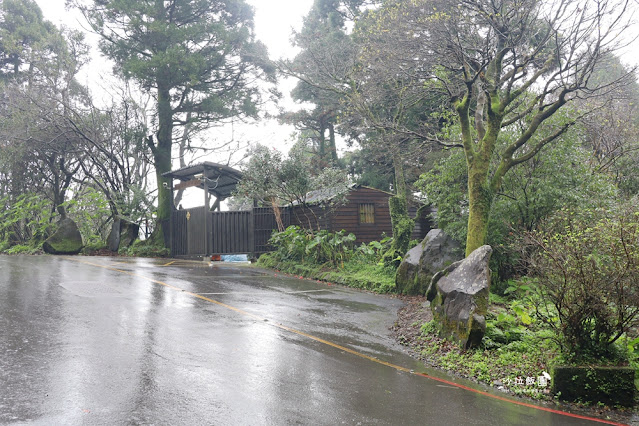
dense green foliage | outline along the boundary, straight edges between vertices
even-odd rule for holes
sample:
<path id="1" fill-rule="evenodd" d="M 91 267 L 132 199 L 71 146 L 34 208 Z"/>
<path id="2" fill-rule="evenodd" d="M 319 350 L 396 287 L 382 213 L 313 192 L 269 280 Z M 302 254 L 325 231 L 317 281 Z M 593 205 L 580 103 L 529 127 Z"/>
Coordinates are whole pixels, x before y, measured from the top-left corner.
<path id="1" fill-rule="evenodd" d="M 312 263 L 321 265 L 327 263 L 333 266 L 337 266 L 341 264 L 350 257 L 353 251 L 353 244 L 356 238 L 354 234 L 346 234 L 344 230 L 334 233 L 323 230 L 315 232 L 306 230 L 293 226 L 289 226 L 285 231 L 275 233 L 270 240 L 270 243 L 277 247 L 276 256 L 283 260 L 287 260 L 304 262 L 306 260 Z"/>
<path id="2" fill-rule="evenodd" d="M 262 255 L 259 260 L 260 265 L 281 270 L 297 275 L 385 293 L 394 291 L 395 285 L 395 268 L 385 266 L 382 260 L 383 255 L 387 252 L 391 243 L 391 239 L 386 239 L 380 242 L 376 241 L 358 246 L 354 244 L 356 237 L 352 234 L 347 234 L 343 231 L 332 233 L 325 231 L 314 232 L 290 225 L 284 232 L 274 232 L 270 242 L 275 248 L 274 252 Z"/>
<path id="3" fill-rule="evenodd" d="M 639 278 L 639 205 L 636 201 L 625 205 L 615 205 L 609 208 L 561 210 L 545 224 L 544 230 L 527 234 L 534 251 L 529 260 L 539 296 L 537 310 L 537 315 L 547 327 L 554 331 L 564 356 L 571 361 L 581 361 L 591 359 L 614 359 L 618 356 L 613 343 L 630 333 L 636 334 L 636 328 L 639 324 L 639 292 L 635 289 Z"/>
<path id="4" fill-rule="evenodd" d="M 27 247 L 33 250 L 39 248 L 47 236 L 50 223 L 51 211 L 48 207 L 48 203 L 36 194 L 24 194 L 18 197 L 16 201 L 10 204 L 8 197 L 0 198 L 0 204 L 4 207 L 0 212 L 0 250 L 12 252 L 12 248 L 17 245 L 13 250 L 21 250 Z"/>
<path id="5" fill-rule="evenodd" d="M 486 320 L 488 327 L 480 348 L 461 352 L 453 343 L 439 337 L 437 325 L 430 321 L 420 325 L 419 338 L 410 340 L 400 335 L 399 341 L 412 345 L 414 350 L 431 365 L 454 372 L 459 375 L 520 395 L 524 395 L 537 399 L 551 399 L 550 382 L 544 374 L 550 373 L 555 365 L 575 364 L 580 365 L 625 365 L 629 364 L 636 369 L 639 367 L 639 339 L 635 332 L 627 334 L 609 346 L 609 357 L 594 357 L 592 353 L 579 359 L 563 351 L 558 336 L 558 330 L 549 327 L 545 317 L 539 314 L 539 307 L 547 302 L 536 281 L 524 278 L 519 280 L 510 281 L 506 289 L 506 296 L 491 295 L 491 303 Z M 539 380 L 543 375 L 542 386 Z M 533 381 L 527 384 L 526 379 Z"/>
<path id="6" fill-rule="evenodd" d="M 0 211 L 0 252 L 14 253 L 19 252 L 36 252 L 40 250 L 45 239 L 48 238 L 53 228 L 53 220 L 56 216 L 55 212 L 50 208 L 50 202 L 39 195 L 34 193 L 28 193 L 19 196 L 15 202 L 9 203 L 8 196 L 0 200 L 0 204 L 6 207 Z M 64 203 L 64 207 L 68 212 L 68 217 L 75 221 L 82 235 L 86 246 L 94 248 L 102 248 L 110 229 L 111 211 L 103 194 L 88 187 L 83 193 L 76 194 L 74 198 Z"/>
<path id="7" fill-rule="evenodd" d="M 513 169 L 504 179 L 501 191 L 496 198 L 492 207 L 494 214 L 490 220 L 487 241 L 495 250 L 491 259 L 494 274 L 493 281 L 497 283 L 493 291 L 503 292 L 503 284 L 515 275 L 526 271 L 517 270 L 518 260 L 523 249 L 521 238 L 524 232 L 536 230 L 542 221 L 563 207 L 592 206 L 614 202 L 619 196 L 614 184 L 605 174 L 593 173 L 589 165 L 590 153 L 582 147 L 578 139 L 579 134 L 575 130 L 538 154 L 536 158 Z M 459 151 L 454 151 L 430 171 L 422 176 L 417 185 L 430 203 L 437 208 L 437 225 L 462 244 L 466 239 L 468 211 L 468 203 L 464 154 Z"/>
<path id="8" fill-rule="evenodd" d="M 573 101 L 607 93 L 627 83 L 632 74 L 623 73 L 614 81 L 590 79 L 596 68 L 610 57 L 615 47 L 610 41 L 615 30 L 607 28 L 596 31 L 603 24 L 598 14 L 622 15 L 628 1 L 603 1 L 596 6 L 578 4 L 567 0 L 557 1 L 527 0 L 523 2 L 508 1 L 496 3 L 477 0 L 460 3 L 447 0 L 386 1 L 369 13 L 362 31 L 362 66 L 366 78 L 357 81 L 357 94 L 367 100 L 372 95 L 360 89 L 374 81 L 385 99 L 397 99 L 387 109 L 393 114 L 376 114 L 376 126 L 392 132 L 390 140 L 401 140 L 401 136 L 443 146 L 463 148 L 467 174 L 468 214 L 466 250 L 468 254 L 486 242 L 493 203 L 502 188 L 503 180 L 516 166 L 531 160 L 546 146 L 554 143 L 585 113 L 593 110 L 591 103 L 580 103 L 580 111 L 566 109 Z M 443 112 L 434 107 L 419 115 L 410 115 L 411 107 L 427 100 L 427 93 L 439 93 L 450 102 Z M 440 135 L 441 125 L 447 122 L 455 124 L 457 131 Z M 622 31 L 628 20 L 618 19 L 610 22 Z M 570 112 L 563 121 L 554 118 L 563 112 Z M 580 19 L 570 20 L 571 13 L 579 15 Z"/>

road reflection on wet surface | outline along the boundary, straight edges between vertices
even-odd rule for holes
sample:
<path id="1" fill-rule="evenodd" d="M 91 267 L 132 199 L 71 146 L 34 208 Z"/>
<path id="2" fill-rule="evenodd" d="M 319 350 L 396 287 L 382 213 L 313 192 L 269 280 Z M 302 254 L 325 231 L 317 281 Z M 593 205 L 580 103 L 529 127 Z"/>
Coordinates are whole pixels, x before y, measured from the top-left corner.
<path id="1" fill-rule="evenodd" d="M 88 257 L 0 256 L 0 423 L 59 424 L 194 424 L 246 425 L 291 424 L 364 424 L 495 425 L 518 424 L 553 425 L 597 423 L 509 403 L 412 373 L 423 373 L 476 388 L 470 384 L 427 369 L 405 354 L 389 335 L 401 302 L 392 298 L 306 280 L 284 277 L 251 267 L 185 261 Z"/>

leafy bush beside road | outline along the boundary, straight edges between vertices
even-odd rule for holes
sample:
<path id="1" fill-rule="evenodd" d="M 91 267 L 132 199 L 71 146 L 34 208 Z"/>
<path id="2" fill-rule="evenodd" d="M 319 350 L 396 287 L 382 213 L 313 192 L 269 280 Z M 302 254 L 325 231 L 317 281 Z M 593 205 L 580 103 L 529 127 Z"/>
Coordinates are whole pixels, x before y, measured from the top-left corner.
<path id="1" fill-rule="evenodd" d="M 593 360 L 616 360 L 620 355 L 614 342 L 636 330 L 639 325 L 639 239 L 639 205 L 635 202 L 609 208 L 578 210 L 562 210 L 547 223 L 543 231 L 528 234 L 529 242 L 534 251 L 530 258 L 530 268 L 535 278 L 538 295 L 537 316 L 550 329 L 556 333 L 556 341 L 568 361 L 581 362 Z"/>
<path id="2" fill-rule="evenodd" d="M 315 232 L 303 229 L 296 226 L 291 226 L 282 232 L 275 232 L 269 242 L 275 247 L 275 252 L 263 254 L 259 259 L 259 265 L 310 278 L 321 280 L 383 293 L 393 292 L 395 288 L 395 268 L 383 265 L 382 258 L 390 245 L 391 239 L 387 238 L 381 241 L 374 241 L 368 244 L 355 245 L 356 236 L 352 234 L 347 234 L 343 231 L 332 233 L 324 230 Z"/>

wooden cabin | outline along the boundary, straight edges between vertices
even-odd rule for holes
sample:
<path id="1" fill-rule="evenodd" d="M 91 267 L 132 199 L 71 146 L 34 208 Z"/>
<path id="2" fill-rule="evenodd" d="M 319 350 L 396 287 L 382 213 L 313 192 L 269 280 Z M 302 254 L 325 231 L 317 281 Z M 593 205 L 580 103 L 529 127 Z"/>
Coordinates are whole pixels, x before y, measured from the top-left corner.
<path id="1" fill-rule="evenodd" d="M 357 244 L 379 240 L 385 236 L 392 236 L 392 228 L 389 205 L 389 199 L 393 194 L 380 190 L 360 185 L 352 186 L 346 197 L 346 203 L 335 207 L 329 207 L 331 201 L 337 194 L 326 191 L 311 191 L 306 198 L 306 205 L 295 205 L 287 207 L 290 213 L 290 224 L 295 225 L 308 229 L 320 229 L 335 232 L 342 230 L 355 235 Z M 432 227 L 427 217 L 417 218 L 412 238 L 421 240 Z M 416 205 L 409 208 L 409 213 L 414 219 L 418 209 Z"/>

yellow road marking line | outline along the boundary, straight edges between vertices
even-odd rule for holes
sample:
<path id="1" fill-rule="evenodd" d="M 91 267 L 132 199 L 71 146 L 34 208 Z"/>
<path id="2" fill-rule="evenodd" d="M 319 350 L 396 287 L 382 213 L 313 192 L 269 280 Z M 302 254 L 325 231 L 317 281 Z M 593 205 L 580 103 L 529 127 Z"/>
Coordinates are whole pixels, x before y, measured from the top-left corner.
<path id="1" fill-rule="evenodd" d="M 132 276 L 145 279 L 153 283 L 167 287 L 208 302 L 226 308 L 230 310 L 263 322 L 267 322 L 276 327 L 327 345 L 377 363 L 394 368 L 397 370 L 410 373 L 411 370 L 364 354 L 354 350 L 329 341 L 292 328 L 281 324 L 270 321 L 266 318 L 235 307 L 199 294 L 187 291 L 178 287 L 166 283 L 143 275 L 91 262 L 70 258 L 66 258 L 69 260 L 118 272 Z"/>
<path id="2" fill-rule="evenodd" d="M 375 362 L 384 365 L 394 368 L 400 371 L 411 372 L 410 369 L 389 363 L 334 343 L 278 323 L 270 321 L 266 318 L 235 307 L 199 294 L 187 291 L 178 287 L 166 283 L 140 274 L 100 264 L 72 258 L 66 258 L 69 260 L 122 273 L 127 275 L 145 279 L 153 283 L 167 287 L 208 302 L 226 308 L 230 310 L 263 322 L 267 322 L 276 327 L 286 331 L 296 334 L 358 356 Z"/>
<path id="3" fill-rule="evenodd" d="M 416 372 L 412 370 L 362 353 L 321 338 L 284 325 L 280 323 L 276 323 L 271 321 L 266 318 L 218 301 L 199 294 L 193 293 L 150 277 L 112 267 L 73 258 L 65 258 L 65 259 L 80 263 L 118 272 L 135 277 L 142 278 L 156 284 L 179 291 L 183 293 L 225 308 L 240 314 L 271 325 L 275 327 L 307 338 L 364 359 L 413 375 L 427 378 L 453 387 L 462 389 L 508 403 L 573 418 L 587 420 L 599 423 L 614 425 L 623 425 L 620 423 L 571 413 L 549 408 L 511 399 L 504 396 L 497 395 L 476 389 L 457 383 L 430 375 L 426 373 Z"/>
<path id="4" fill-rule="evenodd" d="M 284 291 L 280 291 L 279 289 L 272 287 L 265 287 L 265 289 L 276 291 L 286 294 L 292 295 L 299 294 L 315 293 L 320 292 L 329 292 L 332 290 L 318 290 L 296 291 L 292 291 L 288 292 Z M 255 291 L 249 292 L 224 292 L 202 293 L 196 293 L 199 295 L 211 296 L 216 295 L 226 295 L 249 294 L 253 294 L 257 295 L 259 293 Z M 240 277 L 243 278 L 245 277 Z"/>
<path id="5" fill-rule="evenodd" d="M 75 258 L 65 258 L 68 260 L 84 264 L 118 272 L 131 276 L 142 278 L 151 282 L 157 284 L 183 292 L 182 289 L 149 277 L 143 275 L 120 269 L 109 266 L 77 259 Z"/>
<path id="6" fill-rule="evenodd" d="M 185 265 L 200 267 L 209 267 L 211 266 L 211 262 L 204 260 L 201 261 L 184 259 L 177 259 L 163 265 L 159 265 L 163 267 L 168 266 L 175 264 L 177 266 L 187 266 Z"/>
<path id="7" fill-rule="evenodd" d="M 210 263 L 206 260 L 198 260 L 180 259 L 176 259 L 171 262 L 171 263 L 186 264 L 196 264 L 203 265 L 201 264 L 207 265 Z"/>

